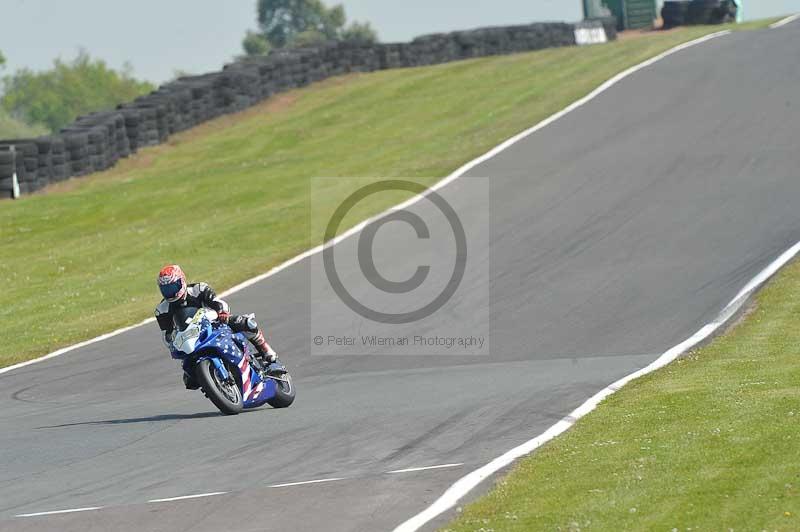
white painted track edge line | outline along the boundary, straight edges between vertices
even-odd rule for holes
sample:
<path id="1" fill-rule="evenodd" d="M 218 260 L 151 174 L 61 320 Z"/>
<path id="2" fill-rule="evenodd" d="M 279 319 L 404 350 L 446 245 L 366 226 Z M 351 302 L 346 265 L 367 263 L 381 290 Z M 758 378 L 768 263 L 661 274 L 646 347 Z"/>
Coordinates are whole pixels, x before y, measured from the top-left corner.
<path id="1" fill-rule="evenodd" d="M 296 486 L 323 483 L 338 481 L 347 480 L 341 476 L 341 478 L 337 477 L 338 478 L 331 478 L 303 481 L 286 483 L 269 485 L 268 488 L 276 488 Z"/>
<path id="2" fill-rule="evenodd" d="M 692 336 L 663 353 L 660 357 L 649 365 L 620 379 L 598 392 L 573 411 L 538 436 L 512 449 L 478 469 L 471 472 L 457 481 L 438 499 L 426 509 L 395 528 L 393 532 L 414 532 L 455 505 L 460 499 L 487 478 L 522 457 L 527 455 L 572 427 L 578 420 L 592 411 L 605 399 L 618 391 L 630 382 L 664 367 L 692 348 L 712 335 L 740 310 L 750 296 L 765 282 L 797 255 L 800 250 L 800 241 L 782 254 L 748 284 L 749 291 L 740 294 L 726 306 L 716 319 L 705 325 Z"/>
<path id="3" fill-rule="evenodd" d="M 203 498 L 227 494 L 229 492 L 212 492 L 208 493 L 205 493 L 190 495 L 156 499 L 149 500 L 148 503 L 157 503 L 178 501 L 194 499 Z"/>
<path id="4" fill-rule="evenodd" d="M 14 370 L 50 359 L 80 348 L 102 341 L 150 323 L 155 322 L 155 318 L 148 318 L 136 324 L 124 327 L 85 341 L 69 346 L 60 349 L 38 358 L 2 368 L 0 368 L 0 375 Z"/>
<path id="5" fill-rule="evenodd" d="M 751 294 L 800 252 L 800 241 L 784 252 L 757 275 L 732 299 L 713 321 L 705 325 L 692 336 L 663 353 L 659 358 L 644 368 L 628 375 L 611 384 L 591 397 L 575 410 L 542 433 L 530 440 L 510 450 L 483 466 L 471 472 L 457 481 L 446 490 L 443 495 L 427 508 L 396 527 L 393 532 L 414 532 L 455 505 L 463 497 L 484 480 L 521 457 L 529 454 L 545 443 L 566 431 L 581 418 L 596 408 L 598 404 L 633 380 L 657 370 L 673 361 L 680 355 L 709 337 L 730 319 L 744 304 Z M 589 101 L 624 78 L 676 52 L 721 36 L 729 34 L 731 30 L 725 30 L 682 44 L 625 71 L 612 78 L 583 99 L 576 102 L 557 115 L 544 121 L 548 124 Z"/>
<path id="6" fill-rule="evenodd" d="M 731 30 L 722 30 L 676 46 L 635 66 L 629 68 L 611 78 L 585 96 L 530 128 L 514 136 L 477 158 L 467 163 L 448 176 L 433 185 L 426 191 L 382 212 L 362 222 L 325 244 L 314 247 L 257 276 L 243 282 L 221 293 L 220 297 L 231 295 L 275 275 L 288 268 L 359 232 L 369 224 L 398 210 L 404 209 L 416 203 L 431 193 L 440 189 L 466 174 L 469 170 L 490 159 L 527 137 L 551 124 L 571 112 L 581 107 L 625 78 L 679 51 L 715 38 L 730 34 Z M 143 321 L 76 344 L 59 349 L 44 356 L 0 369 L 0 375 L 59 356 L 88 345 L 102 341 L 147 324 L 154 322 L 156 318 L 149 318 Z"/>
<path id="7" fill-rule="evenodd" d="M 800 14 L 795 14 L 786 17 L 774 23 L 769 26 L 770 29 L 777 29 L 797 20 L 800 19 Z"/>
<path id="8" fill-rule="evenodd" d="M 91 511 L 99 510 L 104 507 L 85 507 L 83 508 L 78 508 L 61 510 L 41 512 L 21 514 L 14 516 L 18 518 L 33 517 L 53 515 L 73 513 Z"/>
<path id="9" fill-rule="evenodd" d="M 459 467 L 464 465 L 464 463 L 448 463 L 450 464 L 445 464 L 429 466 L 415 467 L 403 469 L 388 471 L 387 474 L 394 474 L 412 472 L 432 470 L 448 468 L 452 468 Z"/>

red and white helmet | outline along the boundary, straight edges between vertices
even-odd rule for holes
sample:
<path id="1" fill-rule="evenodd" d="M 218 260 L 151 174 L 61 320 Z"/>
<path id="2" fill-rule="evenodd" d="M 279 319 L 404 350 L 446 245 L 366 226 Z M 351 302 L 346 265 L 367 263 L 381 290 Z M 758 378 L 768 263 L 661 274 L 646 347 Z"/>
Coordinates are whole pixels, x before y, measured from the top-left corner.
<path id="1" fill-rule="evenodd" d="M 162 295 L 167 302 L 174 302 L 182 299 L 186 296 L 187 286 L 186 276 L 179 265 L 167 265 L 159 271 L 158 281 L 158 285 Z"/>

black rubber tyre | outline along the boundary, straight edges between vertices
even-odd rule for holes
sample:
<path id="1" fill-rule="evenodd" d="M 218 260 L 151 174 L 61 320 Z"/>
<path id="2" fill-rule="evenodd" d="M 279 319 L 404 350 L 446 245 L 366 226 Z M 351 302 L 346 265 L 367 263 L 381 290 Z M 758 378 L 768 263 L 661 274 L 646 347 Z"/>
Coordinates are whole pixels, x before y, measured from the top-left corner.
<path id="1" fill-rule="evenodd" d="M 274 408 L 287 408 L 294 402 L 296 389 L 293 384 L 291 376 L 287 373 L 280 377 L 286 381 L 286 382 L 276 380 L 276 395 L 268 401 L 268 404 Z"/>
<path id="2" fill-rule="evenodd" d="M 210 360 L 203 360 L 196 366 L 195 375 L 198 383 L 205 396 L 225 415 L 235 415 L 240 413 L 243 408 L 243 401 L 241 391 L 236 383 L 226 385 L 219 382 L 216 369 Z"/>

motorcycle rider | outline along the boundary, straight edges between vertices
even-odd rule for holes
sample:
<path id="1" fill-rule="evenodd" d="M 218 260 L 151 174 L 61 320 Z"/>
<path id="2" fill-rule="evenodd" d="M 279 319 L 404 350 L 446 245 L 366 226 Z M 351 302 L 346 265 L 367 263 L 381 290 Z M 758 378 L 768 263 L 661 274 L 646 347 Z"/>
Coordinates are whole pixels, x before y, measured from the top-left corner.
<path id="1" fill-rule="evenodd" d="M 234 333 L 243 333 L 257 351 L 257 357 L 270 375 L 279 375 L 287 372 L 274 351 L 265 340 L 263 332 L 256 321 L 254 314 L 242 315 L 231 315 L 229 305 L 217 296 L 213 289 L 206 283 L 187 283 L 186 277 L 179 265 L 166 265 L 159 273 L 157 282 L 163 298 L 155 310 L 155 315 L 166 345 L 172 351 L 172 341 L 174 337 L 175 329 L 173 314 L 176 309 L 182 307 L 208 308 L 217 312 L 219 321 L 228 325 Z M 183 380 L 187 389 L 197 389 L 198 386 L 193 375 L 184 371 Z"/>

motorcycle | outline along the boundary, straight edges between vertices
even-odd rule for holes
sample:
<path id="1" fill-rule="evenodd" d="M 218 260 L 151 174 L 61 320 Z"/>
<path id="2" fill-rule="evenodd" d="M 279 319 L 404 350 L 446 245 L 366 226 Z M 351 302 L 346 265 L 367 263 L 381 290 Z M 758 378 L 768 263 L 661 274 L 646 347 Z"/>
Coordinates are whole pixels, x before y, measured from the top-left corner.
<path id="1" fill-rule="evenodd" d="M 242 333 L 234 333 L 228 325 L 217 321 L 218 314 L 212 309 L 186 307 L 175 313 L 176 332 L 172 341 L 171 353 L 173 358 L 182 362 L 183 369 L 187 374 L 194 375 L 204 395 L 225 415 L 235 415 L 246 409 L 253 409 L 268 404 L 274 408 L 285 408 L 291 405 L 295 398 L 295 390 L 290 374 L 269 375 L 266 368 L 252 353 L 250 343 Z"/>

